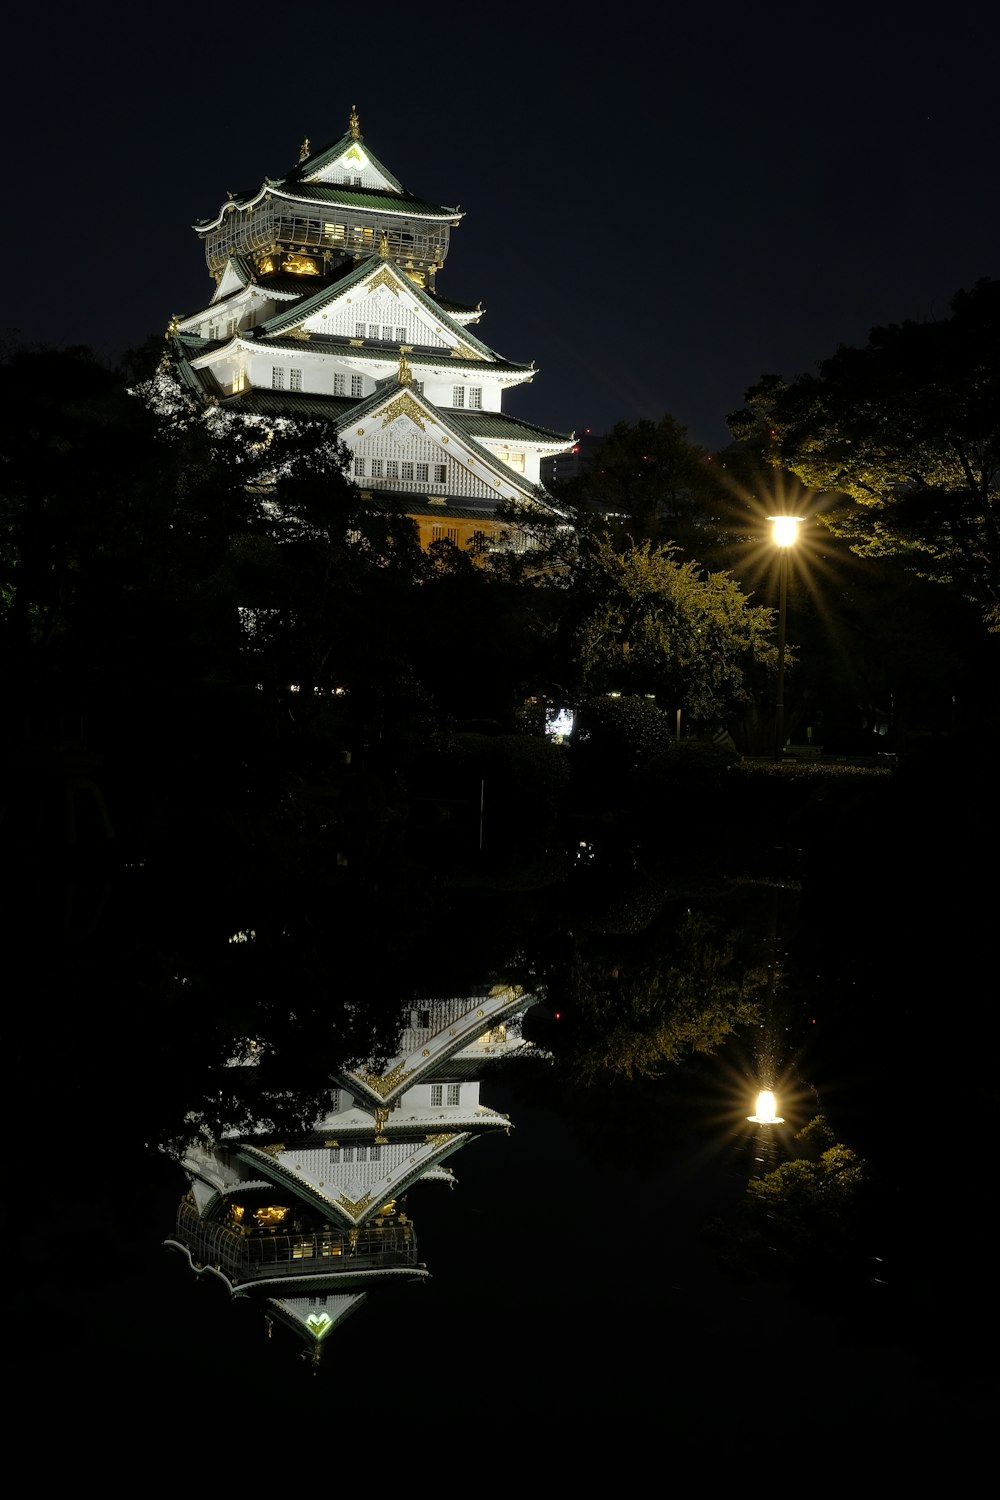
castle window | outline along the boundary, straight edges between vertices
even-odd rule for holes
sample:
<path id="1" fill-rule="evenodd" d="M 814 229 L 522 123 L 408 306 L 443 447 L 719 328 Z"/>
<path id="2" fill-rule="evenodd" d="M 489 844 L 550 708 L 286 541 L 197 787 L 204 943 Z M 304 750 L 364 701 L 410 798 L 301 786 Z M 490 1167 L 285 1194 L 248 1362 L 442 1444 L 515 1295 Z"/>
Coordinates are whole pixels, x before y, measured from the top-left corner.
<path id="1" fill-rule="evenodd" d="M 359 375 L 352 375 L 351 380 L 351 393 L 352 397 L 361 397 L 364 393 L 364 377 Z"/>
<path id="2" fill-rule="evenodd" d="M 383 460 L 373 459 L 371 463 L 371 477 L 376 478 L 383 478 Z"/>
<path id="3" fill-rule="evenodd" d="M 403 327 L 397 327 L 395 331 L 396 333 L 396 341 L 402 343 L 406 341 L 406 329 Z"/>
<path id="4" fill-rule="evenodd" d="M 353 469 L 354 475 L 358 477 L 364 477 L 366 473 L 366 459 L 357 456 L 354 458 Z"/>
<path id="5" fill-rule="evenodd" d="M 341 396 L 346 395 L 346 383 L 344 374 L 335 374 L 333 378 L 333 394 Z"/>
<path id="6" fill-rule="evenodd" d="M 345 1163 L 352 1163 L 354 1159 L 354 1147 L 345 1147 L 343 1150 L 343 1154 L 342 1158 Z"/>
<path id="7" fill-rule="evenodd" d="M 227 335 L 231 337 L 235 334 L 238 326 L 238 319 L 233 318 L 228 320 L 227 325 Z"/>
<path id="8" fill-rule="evenodd" d="M 429 468 L 427 464 L 421 464 L 417 463 L 415 467 L 415 477 L 418 482 L 427 482 L 429 472 Z"/>
<path id="9" fill-rule="evenodd" d="M 376 341 L 379 339 L 380 330 L 378 325 L 370 325 L 368 329 L 368 335 L 371 340 Z"/>
<path id="10" fill-rule="evenodd" d="M 285 383 L 284 378 L 285 372 L 283 367 L 272 367 L 271 378 L 271 385 L 273 389 L 283 389 Z"/>
<path id="11" fill-rule="evenodd" d="M 460 1084 L 449 1084 L 447 1087 L 447 1104 L 450 1106 L 458 1105 L 460 1101 Z"/>
<path id="12" fill-rule="evenodd" d="M 399 476 L 399 463 L 395 460 L 390 460 L 386 462 L 386 477 L 392 479 L 397 479 Z"/>
<path id="13" fill-rule="evenodd" d="M 444 483 L 446 476 L 446 466 L 442 464 L 434 466 L 434 483 Z"/>
<path id="14" fill-rule="evenodd" d="M 481 409 L 482 405 L 482 388 L 476 387 L 469 388 L 469 406 L 476 409 Z"/>
<path id="15" fill-rule="evenodd" d="M 431 1107 L 440 1107 L 443 1102 L 443 1086 L 439 1084 L 437 1085 L 432 1085 L 430 1089 L 430 1103 Z"/>
<path id="16" fill-rule="evenodd" d="M 292 369 L 289 374 L 289 386 L 291 390 L 296 390 L 300 391 L 302 388 L 302 371 L 299 369 Z"/>
<path id="17" fill-rule="evenodd" d="M 334 1147 L 329 1149 L 329 1159 L 330 1163 L 337 1163 L 340 1159 L 340 1151 L 339 1147 Z"/>
<path id="18" fill-rule="evenodd" d="M 465 406 L 465 387 L 460 385 L 453 388 L 453 405 L 458 408 Z"/>
<path id="19" fill-rule="evenodd" d="M 356 323 L 356 337 L 364 339 L 366 332 L 366 325 L 363 323 Z"/>
<path id="20" fill-rule="evenodd" d="M 414 466 L 412 462 L 403 461 L 401 465 L 401 475 L 402 479 L 412 481 L 414 478 Z"/>
<path id="21" fill-rule="evenodd" d="M 384 326 L 382 330 L 382 340 L 388 343 L 393 341 L 393 330 L 391 326 Z"/>

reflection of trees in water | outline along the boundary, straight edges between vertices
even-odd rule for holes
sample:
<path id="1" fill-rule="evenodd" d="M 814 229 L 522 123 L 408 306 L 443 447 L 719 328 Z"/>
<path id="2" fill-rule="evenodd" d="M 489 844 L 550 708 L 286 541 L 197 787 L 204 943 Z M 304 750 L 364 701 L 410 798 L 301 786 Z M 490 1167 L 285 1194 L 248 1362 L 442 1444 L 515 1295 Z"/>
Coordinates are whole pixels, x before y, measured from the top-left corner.
<path id="1" fill-rule="evenodd" d="M 768 977 L 765 968 L 747 963 L 736 932 L 723 930 L 708 914 L 686 911 L 673 923 L 658 922 L 635 943 L 610 942 L 606 934 L 595 943 L 577 942 L 561 972 L 554 970 L 548 976 L 549 989 L 571 1013 L 571 1037 L 567 1061 L 581 1083 L 588 1084 L 607 1074 L 653 1078 L 695 1053 L 713 1053 L 738 1029 L 757 1020 Z"/>

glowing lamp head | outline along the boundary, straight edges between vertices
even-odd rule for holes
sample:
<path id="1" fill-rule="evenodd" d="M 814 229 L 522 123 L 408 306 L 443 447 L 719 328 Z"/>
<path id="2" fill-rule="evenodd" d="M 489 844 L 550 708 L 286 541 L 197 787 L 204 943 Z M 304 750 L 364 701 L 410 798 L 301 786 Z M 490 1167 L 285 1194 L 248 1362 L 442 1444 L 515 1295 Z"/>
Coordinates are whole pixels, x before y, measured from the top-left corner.
<path id="1" fill-rule="evenodd" d="M 776 546 L 784 548 L 794 546 L 798 538 L 802 518 L 789 515 L 768 516 L 772 529 L 772 539 Z"/>
<path id="2" fill-rule="evenodd" d="M 747 1118 L 753 1123 L 766 1124 L 778 1124 L 783 1123 L 783 1117 L 778 1116 L 776 1111 L 777 1107 L 773 1090 L 763 1090 L 758 1093 L 755 1113 Z"/>

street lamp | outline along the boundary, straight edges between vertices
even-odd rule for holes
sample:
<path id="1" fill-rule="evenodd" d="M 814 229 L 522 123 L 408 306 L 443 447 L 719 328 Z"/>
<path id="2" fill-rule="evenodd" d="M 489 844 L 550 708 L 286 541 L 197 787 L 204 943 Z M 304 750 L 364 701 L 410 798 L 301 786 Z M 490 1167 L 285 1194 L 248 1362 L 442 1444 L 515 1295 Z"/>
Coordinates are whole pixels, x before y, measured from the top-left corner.
<path id="1" fill-rule="evenodd" d="M 768 516 L 772 529 L 772 540 L 779 551 L 779 607 L 777 696 L 775 710 L 775 736 L 774 759 L 780 760 L 783 754 L 784 738 L 784 692 L 788 559 L 789 549 L 796 543 L 803 518 L 789 515 Z"/>
<path id="2" fill-rule="evenodd" d="M 784 1123 L 783 1117 L 778 1116 L 776 1112 L 777 1107 L 773 1090 L 763 1090 L 758 1093 L 755 1114 L 747 1117 L 749 1121 L 763 1125 L 779 1124 Z"/>

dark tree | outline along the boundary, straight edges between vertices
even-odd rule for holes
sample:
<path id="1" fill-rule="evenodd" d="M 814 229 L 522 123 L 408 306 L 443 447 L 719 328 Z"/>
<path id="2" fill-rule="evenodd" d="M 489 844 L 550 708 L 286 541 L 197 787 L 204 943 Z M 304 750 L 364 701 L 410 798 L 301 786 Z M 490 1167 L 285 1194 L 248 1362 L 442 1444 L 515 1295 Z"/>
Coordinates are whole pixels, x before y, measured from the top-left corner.
<path id="1" fill-rule="evenodd" d="M 863 556 L 900 555 L 916 574 L 952 586 L 976 603 L 991 631 L 1000 627 L 1000 282 L 987 279 L 954 296 L 950 318 L 874 329 L 865 348 L 843 348 L 820 365 L 818 375 L 800 375 L 790 383 L 770 374 L 747 393 L 745 409 L 729 419 L 735 436 L 760 442 L 768 459 L 791 470 L 813 489 L 839 493 L 843 502 L 824 513 L 825 523 Z"/>

